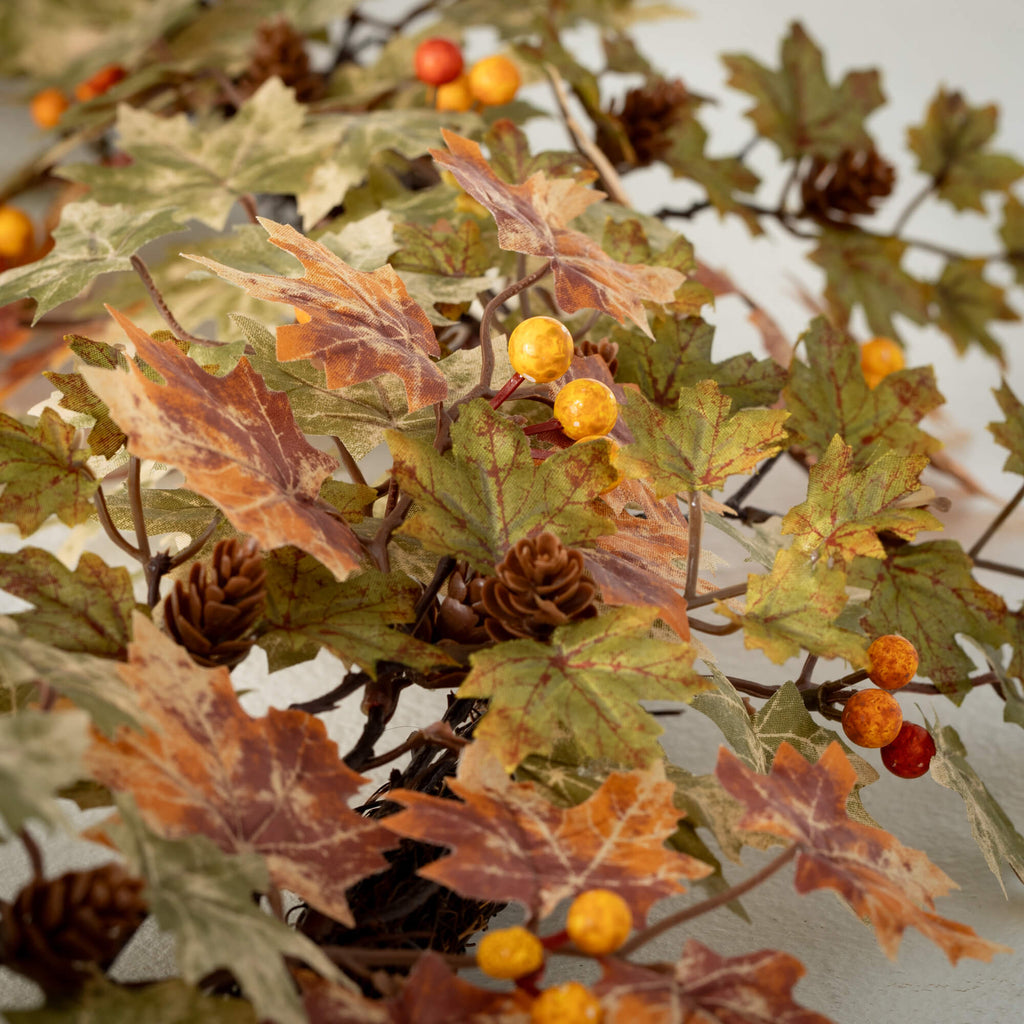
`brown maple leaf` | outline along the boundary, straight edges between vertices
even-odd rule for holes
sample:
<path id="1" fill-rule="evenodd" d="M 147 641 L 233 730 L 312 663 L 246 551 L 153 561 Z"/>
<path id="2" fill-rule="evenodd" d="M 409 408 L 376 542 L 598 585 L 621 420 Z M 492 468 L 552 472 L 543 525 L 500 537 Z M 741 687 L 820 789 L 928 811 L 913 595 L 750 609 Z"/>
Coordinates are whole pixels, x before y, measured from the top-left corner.
<path id="1" fill-rule="evenodd" d="M 87 366 L 81 371 L 89 386 L 109 408 L 112 417 L 129 438 L 128 447 L 134 455 L 170 464 L 185 473 L 186 486 L 217 504 L 238 531 L 252 535 L 265 550 L 291 544 L 314 556 L 342 580 L 359 564 L 363 551 L 353 531 L 331 507 L 317 498 L 323 482 L 339 464 L 335 459 L 311 446 L 296 425 L 286 394 L 269 390 L 244 357 L 228 375 L 213 377 L 172 344 L 161 344 L 114 309 L 110 311 L 146 362 L 163 376 L 166 385 L 151 380 L 129 359 L 126 372 Z"/>
<path id="2" fill-rule="evenodd" d="M 584 308 L 598 309 L 624 322 L 628 317 L 652 338 L 642 301 L 668 304 L 686 277 L 672 268 L 618 262 L 607 255 L 597 241 L 564 225 L 605 196 L 569 178 L 550 178 L 540 170 L 518 185 L 507 184 L 494 173 L 477 143 L 442 128 L 442 134 L 450 150 L 430 150 L 434 160 L 451 171 L 462 188 L 491 212 L 497 223 L 499 247 L 507 250 L 548 258 L 555 278 L 555 295 L 562 310 L 568 314 Z"/>
<path id="3" fill-rule="evenodd" d="M 873 924 L 880 947 L 894 959 L 905 928 L 913 926 L 941 947 L 954 964 L 963 956 L 989 961 L 996 952 L 1012 952 L 1007 947 L 982 939 L 970 927 L 933 914 L 934 898 L 946 894 L 956 884 L 921 852 L 904 846 L 888 832 L 850 820 L 846 812 L 847 801 L 856 780 L 856 773 L 838 742 L 832 742 L 816 764 L 809 763 L 785 741 L 776 753 L 769 776 L 755 773 L 723 747 L 720 751 L 715 773 L 727 791 L 747 808 L 739 827 L 772 834 L 794 841 L 799 849 L 795 879 L 796 889 L 803 894 L 817 888 L 833 888 L 857 914 Z"/>
<path id="4" fill-rule="evenodd" d="M 497 757 L 479 742 L 464 752 L 457 777 L 448 785 L 462 803 L 406 790 L 394 790 L 389 797 L 407 808 L 381 822 L 399 835 L 453 848 L 453 853 L 420 869 L 419 873 L 467 897 L 499 902 L 519 901 L 531 916 L 546 917 L 561 900 L 595 887 L 615 890 L 631 905 L 638 925 L 644 921 L 651 905 L 662 897 L 685 890 L 678 878 L 699 878 L 711 872 L 710 866 L 692 857 L 667 849 L 663 843 L 676 829 L 681 813 L 673 804 L 674 785 L 666 780 L 661 765 L 645 770 L 612 773 L 583 804 L 565 809 L 553 806 L 532 783 L 512 783 Z"/>
<path id="5" fill-rule="evenodd" d="M 204 257 L 187 256 L 258 298 L 289 304 L 309 314 L 310 321 L 277 327 L 277 358 L 284 362 L 308 359 L 324 367 L 328 387 L 334 389 L 369 380 L 385 373 L 393 373 L 404 382 L 410 412 L 445 399 L 448 392 L 447 379 L 429 357 L 440 357 L 440 348 L 428 316 L 409 295 L 402 280 L 391 266 L 385 265 L 369 273 L 352 268 L 323 245 L 304 236 L 294 228 L 261 218 L 271 243 L 295 256 L 307 271 L 301 278 L 243 272 Z"/>
<path id="6" fill-rule="evenodd" d="M 359 880 L 386 868 L 383 851 L 396 845 L 393 836 L 376 823 L 354 813 L 346 803 L 365 781 L 340 760 L 337 747 L 318 718 L 301 711 L 271 709 L 264 718 L 251 718 L 238 703 L 227 668 L 203 669 L 146 617 L 136 613 L 128 664 L 117 667 L 154 729 L 142 733 L 123 726 L 112 741 L 96 733 L 86 759 L 91 776 L 115 790 L 132 793 L 147 824 L 168 839 L 203 833 L 229 854 L 255 850 L 264 856 L 274 884 L 296 893 L 319 910 L 350 926 L 354 921 L 344 892 Z"/>

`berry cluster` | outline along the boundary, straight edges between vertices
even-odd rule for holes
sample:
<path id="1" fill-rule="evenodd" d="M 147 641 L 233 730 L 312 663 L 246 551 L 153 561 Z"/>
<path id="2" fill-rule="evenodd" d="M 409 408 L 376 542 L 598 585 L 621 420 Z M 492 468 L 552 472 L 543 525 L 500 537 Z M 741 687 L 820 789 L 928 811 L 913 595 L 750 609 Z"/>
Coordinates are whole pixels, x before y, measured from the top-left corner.
<path id="1" fill-rule="evenodd" d="M 457 44 L 443 37 L 431 37 L 420 43 L 414 54 L 414 69 L 416 77 L 425 84 L 436 89 L 435 104 L 437 110 L 461 112 L 469 110 L 475 104 L 481 107 L 505 105 L 514 98 L 521 83 L 520 73 L 515 63 L 508 57 L 498 54 L 487 57 L 477 62 L 465 73 L 462 53 Z"/>
<path id="2" fill-rule="evenodd" d="M 51 129 L 58 124 L 63 114 L 71 104 L 71 100 L 63 90 L 55 86 L 45 88 L 34 95 L 29 104 L 29 111 L 36 124 L 42 129 Z M 88 78 L 78 83 L 74 89 L 75 99 L 81 102 L 87 102 L 102 95 L 128 75 L 126 69 L 119 64 L 109 64 L 101 68 Z"/>

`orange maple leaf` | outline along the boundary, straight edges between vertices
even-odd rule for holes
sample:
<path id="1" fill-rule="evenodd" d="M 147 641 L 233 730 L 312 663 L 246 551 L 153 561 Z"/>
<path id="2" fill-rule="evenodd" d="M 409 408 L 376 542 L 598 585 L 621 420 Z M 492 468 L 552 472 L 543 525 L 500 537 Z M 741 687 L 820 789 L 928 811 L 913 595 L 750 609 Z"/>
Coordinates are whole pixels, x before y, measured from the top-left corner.
<path id="1" fill-rule="evenodd" d="M 511 185 L 500 179 L 489 165 L 477 143 L 443 128 L 441 132 L 450 151 L 430 150 L 434 160 L 451 171 L 462 188 L 491 212 L 497 224 L 498 245 L 503 249 L 548 258 L 555 278 L 555 295 L 562 310 L 569 314 L 583 308 L 599 309 L 622 322 L 628 318 L 653 338 L 643 306 L 643 300 L 664 304 L 670 302 L 686 277 L 675 269 L 619 262 L 606 255 L 600 244 L 582 232 L 566 228 L 566 224 L 605 195 L 568 178 L 550 178 L 542 171 L 535 172 L 523 184 Z"/>
<path id="2" fill-rule="evenodd" d="M 880 947 L 894 959 L 905 928 L 913 926 L 941 947 L 954 965 L 963 955 L 988 962 L 996 952 L 1011 952 L 1010 948 L 982 939 L 969 927 L 933 914 L 934 897 L 946 894 L 956 884 L 921 852 L 904 846 L 888 832 L 853 821 L 846 814 L 847 801 L 856 780 L 856 773 L 838 742 L 832 742 L 816 764 L 809 763 L 785 741 L 777 752 L 769 775 L 756 774 L 725 748 L 721 748 L 715 773 L 726 790 L 747 808 L 739 827 L 772 834 L 795 841 L 799 849 L 795 879 L 796 889 L 803 894 L 817 888 L 833 888 L 855 912 L 874 926 Z"/>
<path id="3" fill-rule="evenodd" d="M 355 923 L 344 892 L 358 881 L 387 867 L 383 851 L 396 845 L 393 836 L 374 821 L 355 814 L 346 803 L 365 781 L 340 760 L 337 747 L 318 718 L 301 711 L 271 709 L 264 718 L 251 718 L 238 703 L 227 668 L 203 669 L 146 617 L 136 613 L 128 664 L 117 667 L 154 729 L 143 733 L 123 726 L 112 741 L 95 732 L 85 760 L 95 779 L 114 789 L 132 794 L 145 821 L 167 839 L 203 833 L 229 854 L 255 850 L 264 856 L 274 884 L 296 893 L 319 910 L 350 926 Z"/>
<path id="4" fill-rule="evenodd" d="M 678 878 L 699 878 L 711 872 L 710 866 L 690 856 L 666 849 L 663 842 L 675 831 L 682 813 L 673 806 L 674 785 L 666 780 L 661 765 L 645 770 L 612 773 L 584 803 L 567 809 L 552 806 L 532 783 L 513 783 L 494 754 L 481 744 L 474 744 L 464 752 L 457 778 L 447 784 L 462 803 L 407 790 L 394 790 L 389 797 L 407 808 L 380 822 L 397 834 L 453 848 L 453 853 L 420 869 L 419 873 L 467 897 L 500 902 L 515 900 L 525 905 L 530 915 L 547 916 L 561 900 L 592 888 L 614 889 L 631 905 L 639 925 L 652 904 L 661 898 L 684 890 Z"/>
<path id="5" fill-rule="evenodd" d="M 109 310 L 135 346 L 140 356 L 164 377 L 166 385 L 148 379 L 130 359 L 127 373 L 87 366 L 81 371 L 91 389 L 108 405 L 113 419 L 129 438 L 128 447 L 135 456 L 155 459 L 181 469 L 189 487 L 218 505 L 235 528 L 254 537 L 267 550 L 290 543 L 314 556 L 342 580 L 358 565 L 363 553 L 357 537 L 332 507 L 317 498 L 323 482 L 339 465 L 334 458 L 310 445 L 296 425 L 286 394 L 270 391 L 243 356 L 232 372 L 221 378 L 209 374 L 172 344 L 160 344 L 118 311 Z"/>
<path id="6" fill-rule="evenodd" d="M 428 357 L 442 354 L 428 316 L 409 295 L 402 280 L 391 266 L 385 265 L 369 273 L 354 269 L 319 242 L 311 240 L 290 226 L 260 218 L 271 243 L 295 256 L 307 271 L 304 277 L 298 278 L 242 272 L 204 257 L 187 256 L 258 298 L 290 304 L 309 314 L 310 321 L 277 327 L 277 358 L 284 362 L 309 359 L 324 367 L 328 387 L 334 389 L 370 380 L 384 373 L 394 373 L 404 382 L 410 412 L 445 399 L 448 392 L 447 378 Z"/>

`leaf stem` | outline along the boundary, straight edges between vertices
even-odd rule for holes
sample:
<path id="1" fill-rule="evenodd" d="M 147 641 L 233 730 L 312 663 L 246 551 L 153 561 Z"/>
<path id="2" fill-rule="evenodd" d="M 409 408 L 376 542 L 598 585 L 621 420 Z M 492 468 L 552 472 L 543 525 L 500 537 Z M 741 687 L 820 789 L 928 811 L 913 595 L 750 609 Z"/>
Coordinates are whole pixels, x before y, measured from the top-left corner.
<path id="1" fill-rule="evenodd" d="M 686 578 L 684 596 L 688 603 L 695 597 L 698 578 L 703 519 L 702 509 L 699 492 L 691 490 L 688 496 L 688 540 Z"/>
<path id="2" fill-rule="evenodd" d="M 938 179 L 933 177 L 909 202 L 897 219 L 892 228 L 891 232 L 892 236 L 898 236 L 905 226 L 911 216 L 936 188 L 938 184 Z"/>
<path id="3" fill-rule="evenodd" d="M 968 557 L 974 559 L 979 564 L 976 557 L 1024 498 L 1024 485 L 1023 483 L 1016 493 L 1007 503 L 977 541 L 967 552 Z"/>
<path id="4" fill-rule="evenodd" d="M 223 342 L 199 337 L 187 331 L 176 319 L 166 303 L 152 276 L 143 260 L 137 254 L 131 256 L 130 261 L 133 268 L 139 276 L 155 307 L 175 336 L 181 340 L 200 345 L 219 347 Z"/>
<path id="5" fill-rule="evenodd" d="M 479 332 L 482 360 L 481 364 L 480 387 L 489 389 L 495 363 L 494 353 L 491 341 L 491 332 L 492 322 L 498 308 L 510 298 L 522 292 L 543 278 L 551 269 L 550 260 L 531 273 L 507 286 L 504 290 L 492 297 L 485 307 L 481 319 Z"/>
<path id="6" fill-rule="evenodd" d="M 748 582 L 742 582 L 697 595 L 687 601 L 688 608 L 691 610 L 721 601 L 744 595 L 748 590 Z"/>
<path id="7" fill-rule="evenodd" d="M 743 504 L 779 460 L 784 452 L 779 452 L 762 462 L 761 462 L 754 474 L 741 485 L 730 499 L 725 502 L 728 507 L 738 513 Z"/>

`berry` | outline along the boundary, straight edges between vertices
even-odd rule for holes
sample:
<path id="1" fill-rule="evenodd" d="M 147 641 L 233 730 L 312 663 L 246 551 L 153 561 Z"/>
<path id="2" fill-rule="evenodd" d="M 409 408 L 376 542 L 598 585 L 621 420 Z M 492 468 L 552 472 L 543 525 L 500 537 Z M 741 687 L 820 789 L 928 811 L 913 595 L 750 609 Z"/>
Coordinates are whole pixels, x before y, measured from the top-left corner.
<path id="1" fill-rule="evenodd" d="M 902 723 L 902 712 L 898 702 L 890 693 L 880 689 L 858 691 L 847 702 L 841 716 L 842 728 L 849 740 L 856 745 L 867 748 L 880 748 L 892 742 L 899 733 Z"/>
<path id="2" fill-rule="evenodd" d="M 504 55 L 492 55 L 476 63 L 471 69 L 469 75 L 469 87 L 474 100 L 485 106 L 494 106 L 506 104 L 514 98 L 521 83 L 520 73 L 515 63 Z"/>
<path id="3" fill-rule="evenodd" d="M 890 634 L 878 637 L 871 644 L 868 650 L 869 678 L 877 686 L 887 690 L 896 690 L 908 684 L 916 673 L 919 661 L 916 649 L 910 641 L 899 635 Z"/>
<path id="4" fill-rule="evenodd" d="M 933 738 L 925 728 L 915 723 L 904 722 L 894 740 L 881 748 L 880 753 L 883 764 L 892 774 L 909 779 L 920 777 L 927 772 L 932 758 L 937 751 Z"/>
<path id="5" fill-rule="evenodd" d="M 437 87 L 435 99 L 435 107 L 438 111 L 447 112 L 464 112 L 469 110 L 473 103 L 473 97 L 469 84 L 468 75 L 462 74 L 453 80 Z"/>
<path id="6" fill-rule="evenodd" d="M 861 369 L 869 387 L 874 388 L 888 374 L 902 369 L 906 365 L 902 347 L 893 340 L 886 337 L 876 337 L 861 345 Z"/>
<path id="7" fill-rule="evenodd" d="M 127 76 L 125 68 L 118 64 L 109 64 L 100 69 L 87 79 L 77 84 L 74 91 L 76 98 L 84 103 L 105 93 L 114 85 Z"/>
<path id="8" fill-rule="evenodd" d="M 477 948 L 477 964 L 481 971 L 493 978 L 514 980 L 537 971 L 544 964 L 544 949 L 538 937 L 520 925 L 485 933 Z"/>
<path id="9" fill-rule="evenodd" d="M 12 260 L 17 260 L 24 256 L 32 246 L 34 238 L 34 229 L 31 219 L 19 208 L 5 204 L 0 206 L 0 257 Z"/>
<path id="10" fill-rule="evenodd" d="M 633 927 L 632 913 L 626 901 L 616 892 L 603 889 L 593 889 L 583 893 L 574 900 L 568 912 L 566 930 L 570 938 L 581 951 L 596 956 L 602 956 L 613 952 L 625 942 Z"/>
<path id="11" fill-rule="evenodd" d="M 453 81 L 459 77 L 463 69 L 463 58 L 460 48 L 448 39 L 440 37 L 433 37 L 425 40 L 418 45 L 414 55 L 414 68 L 416 76 L 419 80 L 430 86 L 440 86 Z"/>
<path id="12" fill-rule="evenodd" d="M 55 127 L 59 122 L 63 113 L 70 106 L 70 101 L 64 92 L 56 87 L 49 87 L 37 93 L 32 97 L 29 107 L 32 118 L 40 128 L 47 129 Z"/>
<path id="13" fill-rule="evenodd" d="M 561 389 L 554 402 L 554 416 L 559 422 L 565 434 L 574 440 L 579 440 L 588 436 L 606 434 L 614 428 L 618 417 L 618 406 L 612 391 L 602 382 L 588 378 L 578 378 L 569 382 Z"/>
<path id="14" fill-rule="evenodd" d="M 531 1024 L 600 1024 L 603 1018 L 603 1013 L 599 999 L 579 982 L 571 981 L 543 991 L 534 1001 L 531 1008 Z"/>
<path id="15" fill-rule="evenodd" d="M 523 321 L 512 331 L 508 345 L 509 357 L 514 371 L 530 381 L 544 383 L 552 381 L 564 375 L 571 363 L 574 352 L 573 338 L 570 332 L 560 321 L 548 316 L 534 316 Z"/>

